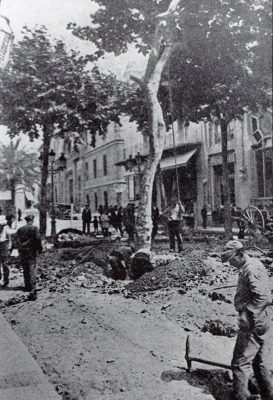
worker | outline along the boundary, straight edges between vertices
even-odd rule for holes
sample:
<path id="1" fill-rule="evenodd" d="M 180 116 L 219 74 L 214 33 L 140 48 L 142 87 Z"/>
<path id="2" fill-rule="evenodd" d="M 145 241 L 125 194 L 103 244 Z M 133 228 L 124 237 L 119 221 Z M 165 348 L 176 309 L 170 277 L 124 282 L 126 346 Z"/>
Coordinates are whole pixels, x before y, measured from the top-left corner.
<path id="1" fill-rule="evenodd" d="M 149 272 L 153 271 L 154 267 L 154 261 L 153 256 L 149 248 L 139 248 L 131 257 L 129 271 L 129 278 L 135 280 L 139 279 L 139 278 L 147 272 Z"/>
<path id="2" fill-rule="evenodd" d="M 17 230 L 17 242 L 21 265 L 22 265 L 24 278 L 25 288 L 26 292 L 30 292 L 29 296 L 29 300 L 37 300 L 36 281 L 36 261 L 37 253 L 42 253 L 42 248 L 41 239 L 37 227 L 33 226 L 34 216 L 32 215 L 27 215 L 25 218 L 27 224 Z"/>
<path id="3" fill-rule="evenodd" d="M 88 204 L 86 204 L 82 212 L 82 216 L 83 230 L 82 229 L 83 234 L 85 234 L 87 228 L 87 233 L 89 236 L 90 232 L 90 225 L 92 218 L 92 216 L 90 208 Z"/>
<path id="4" fill-rule="evenodd" d="M 14 229 L 8 225 L 8 222 L 5 216 L 1 216 L 0 221 L 0 266 L 2 266 L 2 272 L 0 267 L 0 280 L 2 277 L 2 273 L 3 275 L 3 287 L 7 287 L 9 284 L 9 275 L 10 273 L 8 264 L 9 260 L 11 244 L 11 235 L 13 235 L 16 231 L 16 229 Z"/>
<path id="5" fill-rule="evenodd" d="M 108 272 L 109 270 L 112 278 L 112 279 L 119 280 L 125 280 L 129 272 L 130 260 L 131 262 L 130 257 L 132 256 L 134 249 L 132 246 L 121 246 L 118 248 L 113 250 L 107 258 L 108 258 Z"/>
<path id="6" fill-rule="evenodd" d="M 239 270 L 239 275 L 236 294 L 234 300 L 235 307 L 239 314 L 239 329 L 233 355 L 232 363 L 233 379 L 233 400 L 246 400 L 251 399 L 251 395 L 248 389 L 248 384 L 252 367 L 259 387 L 261 398 L 264 400 L 273 400 L 273 382 L 270 374 L 269 359 L 272 358 L 272 344 L 270 338 L 272 333 L 271 322 L 267 312 L 267 308 L 272 302 L 270 289 L 268 285 L 268 276 L 265 268 L 261 262 L 255 258 L 251 258 L 244 252 L 243 245 L 239 240 L 231 240 L 225 246 L 222 255 L 222 262 L 229 262 L 229 264 Z"/>
<path id="7" fill-rule="evenodd" d="M 174 197 L 172 198 L 171 199 L 170 205 L 163 213 L 163 215 L 167 217 L 168 221 L 169 238 L 170 246 L 170 251 L 173 252 L 175 251 L 175 238 L 177 238 L 178 249 L 178 253 L 183 251 L 183 243 L 182 236 L 180 230 L 181 229 L 180 225 L 185 209 L 181 202 Z"/>

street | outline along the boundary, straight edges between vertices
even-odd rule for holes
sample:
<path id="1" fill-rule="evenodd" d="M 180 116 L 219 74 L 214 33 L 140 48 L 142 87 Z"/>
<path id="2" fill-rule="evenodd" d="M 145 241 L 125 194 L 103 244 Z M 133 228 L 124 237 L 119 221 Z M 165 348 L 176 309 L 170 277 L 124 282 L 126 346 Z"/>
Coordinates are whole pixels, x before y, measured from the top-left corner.
<path id="1" fill-rule="evenodd" d="M 228 289 L 217 292 L 212 288 L 236 283 L 236 274 L 222 265 L 206 243 L 195 245 L 188 245 L 188 252 L 181 258 L 175 256 L 166 264 L 159 264 L 155 271 L 147 274 L 135 282 L 114 281 L 104 276 L 102 268 L 91 260 L 74 269 L 75 263 L 70 259 L 65 262 L 66 249 L 44 253 L 38 262 L 40 288 L 37 302 L 14 301 L 21 293 L 17 287 L 23 283 L 20 270 L 13 269 L 11 287 L 8 291 L 1 290 L 0 295 L 7 305 L 1 310 L 64 400 L 91 400 L 99 398 L 113 400 L 139 400 L 145 398 L 150 400 L 229 399 L 230 377 L 224 370 L 203 364 L 194 363 L 191 375 L 186 374 L 185 349 L 186 338 L 189 333 L 192 339 L 192 352 L 197 356 L 210 360 L 230 364 L 236 329 L 236 315 L 232 303 L 232 297 L 235 289 Z M 104 259 L 108 246 L 98 247 L 98 252 L 93 260 Z M 164 260 L 166 251 L 162 245 L 155 252 Z M 193 266 L 184 270 L 185 262 Z M 203 265 L 202 256 L 208 260 Z M 198 269 L 194 269 L 194 260 Z"/>

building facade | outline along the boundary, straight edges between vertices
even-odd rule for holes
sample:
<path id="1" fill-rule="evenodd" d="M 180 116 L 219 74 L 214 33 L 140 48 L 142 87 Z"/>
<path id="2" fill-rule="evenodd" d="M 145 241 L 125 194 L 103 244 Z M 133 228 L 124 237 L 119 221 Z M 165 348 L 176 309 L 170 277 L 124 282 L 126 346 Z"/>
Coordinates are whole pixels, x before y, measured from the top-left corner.
<path id="1" fill-rule="evenodd" d="M 93 212 L 98 210 L 99 206 L 124 206 L 129 202 L 137 203 L 139 199 L 139 189 L 141 182 L 142 165 L 136 165 L 132 168 L 128 168 L 128 161 L 135 160 L 137 155 L 147 155 L 149 150 L 148 141 L 136 130 L 136 125 L 124 117 L 121 125 L 111 124 L 106 135 L 97 137 L 95 148 L 90 146 L 91 138 L 86 136 L 84 143 L 78 144 L 77 139 L 68 141 L 59 140 L 54 143 L 54 150 L 59 155 L 64 152 L 67 162 L 66 170 L 58 172 L 55 177 L 55 203 L 73 204 L 75 211 L 79 213 L 84 204 L 89 204 Z M 195 215 L 196 225 L 201 222 L 201 209 L 205 203 L 209 209 L 215 212 L 223 207 L 223 182 L 220 126 L 215 122 L 186 125 L 179 121 L 167 133 L 162 157 L 155 181 L 153 200 L 161 210 L 165 207 L 173 195 L 177 192 L 188 213 Z M 272 113 L 269 111 L 259 116 L 246 113 L 241 120 L 232 121 L 228 127 L 228 159 L 230 196 L 232 204 L 243 209 L 251 204 L 261 207 L 273 207 L 273 166 L 272 143 Z"/>
<path id="2" fill-rule="evenodd" d="M 132 197 L 132 179 L 133 177 L 134 183 L 137 179 L 132 172 L 127 172 L 125 168 L 117 165 L 118 162 L 143 151 L 143 142 L 142 135 L 138 132 L 134 123 L 129 122 L 129 118 L 123 116 L 121 125 L 114 123 L 110 124 L 106 135 L 97 135 L 95 147 L 90 145 L 92 140 L 91 136 L 87 135 L 84 140 L 79 141 L 77 136 L 69 140 L 61 139 L 55 140 L 52 144 L 57 160 L 63 152 L 66 159 L 66 169 L 62 171 L 58 171 L 58 165 L 57 161 L 55 167 L 56 172 L 54 178 L 54 202 L 57 204 L 73 204 L 74 212 L 79 213 L 85 204 L 89 204 L 92 212 L 97 211 L 100 205 L 104 207 L 117 206 L 125 207 Z M 135 193 L 135 185 L 133 190 Z"/>

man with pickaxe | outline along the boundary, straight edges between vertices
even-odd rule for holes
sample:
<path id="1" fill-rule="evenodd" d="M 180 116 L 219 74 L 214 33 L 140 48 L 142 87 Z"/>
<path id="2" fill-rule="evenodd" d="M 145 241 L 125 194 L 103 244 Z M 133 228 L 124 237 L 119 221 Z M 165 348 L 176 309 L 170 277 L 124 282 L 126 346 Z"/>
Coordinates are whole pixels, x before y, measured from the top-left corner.
<path id="1" fill-rule="evenodd" d="M 224 263 L 228 262 L 231 266 L 236 267 L 239 271 L 239 275 L 237 289 L 234 301 L 235 307 L 239 314 L 239 330 L 234 350 L 232 362 L 233 380 L 233 400 L 249 400 L 252 398 L 248 388 L 248 383 L 252 367 L 260 390 L 260 395 L 263 400 L 273 400 L 273 384 L 269 365 L 269 361 L 273 354 L 273 344 L 271 340 L 272 331 L 270 319 L 267 312 L 267 307 L 272 303 L 271 292 L 268 283 L 268 276 L 265 268 L 261 262 L 255 258 L 251 258 L 245 254 L 242 243 L 236 240 L 231 240 L 225 246 L 221 258 Z"/>

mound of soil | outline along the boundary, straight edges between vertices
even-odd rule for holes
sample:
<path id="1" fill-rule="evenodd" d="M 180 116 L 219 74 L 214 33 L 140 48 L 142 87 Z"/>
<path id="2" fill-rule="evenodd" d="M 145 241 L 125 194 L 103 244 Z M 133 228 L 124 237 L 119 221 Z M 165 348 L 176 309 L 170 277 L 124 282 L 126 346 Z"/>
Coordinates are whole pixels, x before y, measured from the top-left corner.
<path id="1" fill-rule="evenodd" d="M 163 259 L 163 261 L 158 260 L 157 265 L 153 271 L 145 274 L 137 280 L 128 284 L 126 288 L 129 292 L 137 294 L 138 293 L 147 292 L 169 287 L 176 287 L 185 292 L 197 285 L 200 280 L 208 276 L 209 267 L 205 265 L 202 251 L 193 253 L 194 252 L 183 255 L 182 257 L 178 257 L 174 260 Z"/>
<path id="2" fill-rule="evenodd" d="M 202 329 L 202 332 L 208 332 L 212 334 L 213 335 L 221 336 L 232 337 L 236 336 L 237 332 L 237 331 L 234 327 L 234 326 L 227 323 L 225 323 L 220 320 L 209 320 L 211 321 L 206 321 Z"/>

